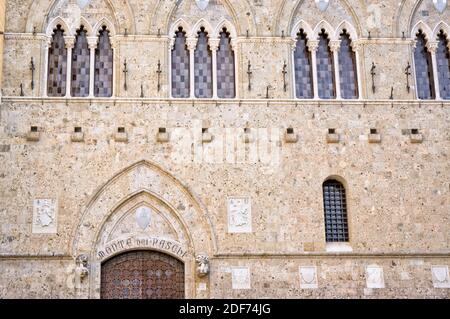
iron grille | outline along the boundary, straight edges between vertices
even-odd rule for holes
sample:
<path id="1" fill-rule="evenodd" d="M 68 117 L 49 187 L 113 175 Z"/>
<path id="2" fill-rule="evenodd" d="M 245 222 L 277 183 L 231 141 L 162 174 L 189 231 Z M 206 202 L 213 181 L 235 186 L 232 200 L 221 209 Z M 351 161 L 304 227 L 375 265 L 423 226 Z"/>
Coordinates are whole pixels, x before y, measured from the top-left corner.
<path id="1" fill-rule="evenodd" d="M 334 180 L 328 180 L 323 185 L 323 192 L 324 206 L 325 220 L 326 242 L 349 242 L 347 210 L 345 189 L 341 182 Z"/>

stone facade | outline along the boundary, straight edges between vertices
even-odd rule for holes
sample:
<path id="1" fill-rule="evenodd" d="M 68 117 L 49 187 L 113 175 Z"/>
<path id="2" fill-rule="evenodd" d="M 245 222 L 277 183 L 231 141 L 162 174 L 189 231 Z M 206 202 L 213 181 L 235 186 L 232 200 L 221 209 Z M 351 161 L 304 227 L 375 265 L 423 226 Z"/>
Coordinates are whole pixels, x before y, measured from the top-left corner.
<path id="1" fill-rule="evenodd" d="M 450 298 L 450 229 L 450 165 L 449 100 L 417 100 L 414 75 L 409 76 L 409 93 L 404 71 L 408 62 L 413 65 L 414 36 L 419 27 L 431 38 L 450 21 L 450 4 L 441 14 L 430 0 L 407 1 L 331 0 L 325 11 L 321 11 L 313 0 L 211 1 L 204 11 L 192 0 L 175 1 L 139 0 L 93 0 L 81 10 L 73 0 L 6 0 L 6 15 L 0 109 L 0 298 L 100 298 L 101 262 L 123 251 L 142 249 L 157 250 L 180 259 L 185 265 L 186 297 L 195 298 Z M 92 38 L 103 24 L 108 26 L 114 51 L 113 98 L 46 97 L 46 63 L 49 37 L 56 24 L 63 23 L 72 36 L 82 21 Z M 170 52 L 173 32 L 178 25 L 193 36 L 201 24 L 212 36 L 226 25 L 236 57 L 236 99 L 171 99 Z M 343 28 L 350 32 L 357 58 L 359 99 L 295 100 L 293 66 L 294 38 L 300 27 L 313 34 L 324 28 L 335 42 Z M 344 246 L 326 244 L 322 185 L 330 176 L 345 185 L 350 241 Z M 198 255 L 208 256 L 210 273 L 198 275 Z M 31 57 L 35 66 L 32 90 Z M 337 139 L 328 139 L 331 127 Z M 126 58 L 128 73 L 123 72 Z"/>

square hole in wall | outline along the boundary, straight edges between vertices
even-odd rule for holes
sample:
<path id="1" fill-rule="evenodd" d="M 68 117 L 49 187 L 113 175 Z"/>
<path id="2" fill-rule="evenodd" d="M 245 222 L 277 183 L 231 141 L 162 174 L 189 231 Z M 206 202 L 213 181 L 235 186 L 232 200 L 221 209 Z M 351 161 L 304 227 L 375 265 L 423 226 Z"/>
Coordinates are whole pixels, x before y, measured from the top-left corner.
<path id="1" fill-rule="evenodd" d="M 166 133 L 167 132 L 166 128 L 164 128 L 160 127 L 159 129 L 159 133 Z"/>
<path id="2" fill-rule="evenodd" d="M 81 133 L 82 132 L 82 128 L 80 127 L 75 127 L 74 130 L 75 133 Z"/>
<path id="3" fill-rule="evenodd" d="M 378 130 L 375 128 L 371 128 L 370 130 L 370 134 L 378 134 Z"/>
<path id="4" fill-rule="evenodd" d="M 118 127 L 118 133 L 125 133 L 125 127 Z"/>
<path id="5" fill-rule="evenodd" d="M 33 132 L 38 132 L 38 127 L 36 126 L 31 126 L 30 131 Z"/>
<path id="6" fill-rule="evenodd" d="M 419 129 L 413 128 L 415 129 L 411 129 L 411 134 L 415 135 L 418 134 L 419 134 Z"/>
<path id="7" fill-rule="evenodd" d="M 294 134 L 294 129 L 292 128 L 287 128 L 287 134 Z"/>
<path id="8" fill-rule="evenodd" d="M 336 134 L 336 129 L 334 128 L 329 128 L 328 130 L 328 134 Z"/>

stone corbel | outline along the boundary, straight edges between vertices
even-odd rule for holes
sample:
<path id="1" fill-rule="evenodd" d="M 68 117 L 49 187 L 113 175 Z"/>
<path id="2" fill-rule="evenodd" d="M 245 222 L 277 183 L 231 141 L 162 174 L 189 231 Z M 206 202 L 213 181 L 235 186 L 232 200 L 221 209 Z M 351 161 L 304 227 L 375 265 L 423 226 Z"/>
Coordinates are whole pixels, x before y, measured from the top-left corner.
<path id="1" fill-rule="evenodd" d="M 197 267 L 197 274 L 200 278 L 204 277 L 208 275 L 210 271 L 209 264 L 209 257 L 205 254 L 200 254 L 196 257 Z"/>
<path id="2" fill-rule="evenodd" d="M 84 254 L 80 255 L 76 258 L 76 264 L 75 273 L 77 277 L 80 281 L 81 282 L 89 275 L 88 262 L 88 256 Z"/>

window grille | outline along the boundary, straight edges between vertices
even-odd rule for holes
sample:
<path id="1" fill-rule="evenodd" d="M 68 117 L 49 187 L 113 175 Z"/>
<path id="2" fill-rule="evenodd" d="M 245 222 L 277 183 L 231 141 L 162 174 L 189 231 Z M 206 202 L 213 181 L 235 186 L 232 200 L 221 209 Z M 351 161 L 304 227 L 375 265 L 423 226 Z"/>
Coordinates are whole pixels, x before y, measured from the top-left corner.
<path id="1" fill-rule="evenodd" d="M 329 180 L 323 183 L 323 192 L 324 208 L 325 220 L 326 242 L 348 242 L 349 240 L 347 210 L 345 188 L 339 181 L 333 180 Z"/>

